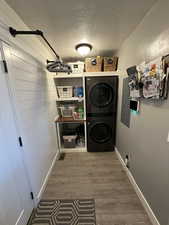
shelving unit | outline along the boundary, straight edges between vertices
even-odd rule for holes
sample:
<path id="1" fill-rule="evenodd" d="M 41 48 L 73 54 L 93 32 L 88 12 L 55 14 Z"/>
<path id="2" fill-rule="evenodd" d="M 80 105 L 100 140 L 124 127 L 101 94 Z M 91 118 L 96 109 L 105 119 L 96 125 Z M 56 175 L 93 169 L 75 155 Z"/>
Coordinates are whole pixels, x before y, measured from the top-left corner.
<path id="1" fill-rule="evenodd" d="M 86 121 L 84 120 L 80 120 L 82 119 L 76 120 L 72 117 L 62 118 L 64 117 L 58 117 L 55 121 L 55 122 L 62 123 L 83 123 Z"/>
<path id="2" fill-rule="evenodd" d="M 58 136 L 58 140 L 60 152 L 86 152 L 87 150 L 87 135 L 86 116 L 86 111 L 85 92 L 85 77 L 107 76 L 111 76 L 115 75 L 116 76 L 120 74 L 120 73 L 121 72 L 118 71 L 114 72 L 94 72 L 86 73 L 86 72 L 79 74 L 69 74 L 59 73 L 53 76 L 55 83 L 56 86 L 78 86 L 78 85 L 83 87 L 83 97 L 78 98 L 80 97 L 61 98 L 57 97 L 56 99 L 56 103 L 57 107 L 62 103 L 73 103 L 77 104 L 79 103 L 83 104 L 84 112 L 84 118 L 80 120 L 76 120 L 75 121 L 73 117 L 65 118 L 60 117 L 62 116 L 58 116 L 55 120 Z M 63 124 L 84 124 L 84 137 L 85 141 L 84 146 L 77 146 L 74 148 L 64 148 L 63 144 L 62 133 L 61 131 L 62 129 Z"/>
<path id="3" fill-rule="evenodd" d="M 87 150 L 87 148 L 86 147 L 82 148 L 84 147 L 80 148 L 79 147 L 73 148 L 62 148 L 61 146 L 60 151 L 63 152 L 67 152 L 67 153 L 71 152 L 69 153 L 74 152 L 86 152 Z"/>
<path id="4" fill-rule="evenodd" d="M 62 78 L 79 78 L 88 77 L 103 76 L 107 76 L 120 75 L 120 71 L 113 71 L 111 72 L 86 72 L 78 74 L 74 74 L 60 73 L 54 74 L 53 76 L 54 80 L 56 77 L 57 79 Z"/>
<path id="5" fill-rule="evenodd" d="M 56 87 L 59 86 L 79 86 L 83 87 L 83 97 L 75 97 L 63 98 L 57 97 L 56 100 L 56 105 L 59 110 L 60 103 L 61 104 L 72 104 L 77 105 L 79 104 L 83 106 L 84 114 L 84 118 L 82 119 L 75 119 L 72 117 L 64 117 L 64 118 L 59 115 L 55 120 L 58 136 L 59 148 L 61 152 L 76 152 L 87 151 L 86 138 L 86 114 L 85 95 L 85 79 L 83 75 L 84 74 L 70 74 L 70 75 L 61 73 L 55 76 L 54 75 L 54 79 Z M 69 124 L 70 126 L 79 125 L 84 125 L 84 139 L 85 141 L 84 146 L 77 146 L 74 148 L 65 148 L 63 145 L 63 137 L 62 139 L 63 128 L 64 124 Z"/>
<path id="6" fill-rule="evenodd" d="M 56 98 L 56 101 L 60 102 L 63 101 L 76 101 L 80 102 L 84 100 L 84 98 L 82 97 L 72 97 L 68 98 Z"/>
<path id="7" fill-rule="evenodd" d="M 55 120 L 58 136 L 58 140 L 59 148 L 60 152 L 86 152 L 87 150 L 87 145 L 86 141 L 87 141 L 86 125 L 86 121 L 84 120 L 66 120 L 58 119 L 56 120 Z M 84 146 L 77 146 L 74 148 L 66 148 L 63 146 L 61 132 L 61 125 L 66 123 L 79 124 L 84 124 L 84 139 L 85 141 Z"/>
<path id="8" fill-rule="evenodd" d="M 84 73 L 78 74 L 72 74 L 62 73 L 58 73 L 54 75 L 53 78 L 80 78 L 84 76 Z"/>

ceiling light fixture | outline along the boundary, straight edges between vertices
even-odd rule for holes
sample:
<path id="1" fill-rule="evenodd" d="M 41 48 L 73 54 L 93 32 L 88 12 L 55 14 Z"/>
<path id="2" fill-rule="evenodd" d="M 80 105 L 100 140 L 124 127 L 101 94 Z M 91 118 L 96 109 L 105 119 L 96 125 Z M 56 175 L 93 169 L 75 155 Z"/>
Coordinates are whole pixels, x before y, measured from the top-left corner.
<path id="1" fill-rule="evenodd" d="M 85 56 L 89 54 L 89 53 L 92 49 L 92 45 L 87 43 L 82 43 L 77 45 L 76 44 L 75 48 L 78 53 L 83 56 Z"/>

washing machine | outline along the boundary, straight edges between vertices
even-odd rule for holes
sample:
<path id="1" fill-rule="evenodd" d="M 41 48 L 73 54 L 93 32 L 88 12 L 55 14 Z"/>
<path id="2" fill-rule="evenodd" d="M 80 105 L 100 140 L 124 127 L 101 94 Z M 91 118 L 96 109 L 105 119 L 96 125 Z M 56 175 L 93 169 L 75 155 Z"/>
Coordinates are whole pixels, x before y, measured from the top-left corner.
<path id="1" fill-rule="evenodd" d="M 113 151 L 114 149 L 115 144 L 116 128 L 116 114 L 112 114 L 112 116 L 110 117 L 88 117 L 87 120 L 87 148 L 88 152 L 96 152 Z"/>
<path id="2" fill-rule="evenodd" d="M 86 107 L 87 117 L 104 116 L 109 116 L 116 112 L 117 110 L 117 104 L 118 84 L 118 76 L 103 76 L 101 77 L 86 77 Z"/>

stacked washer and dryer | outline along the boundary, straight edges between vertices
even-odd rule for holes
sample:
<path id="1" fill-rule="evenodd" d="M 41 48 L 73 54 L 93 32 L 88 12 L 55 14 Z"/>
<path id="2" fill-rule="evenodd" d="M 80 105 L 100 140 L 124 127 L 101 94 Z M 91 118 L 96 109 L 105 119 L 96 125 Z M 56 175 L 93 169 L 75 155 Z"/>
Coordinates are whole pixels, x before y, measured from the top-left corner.
<path id="1" fill-rule="evenodd" d="M 102 77 L 86 77 L 86 105 L 87 127 L 87 148 L 89 152 L 95 152 L 112 151 L 114 150 L 116 135 L 116 126 L 117 106 L 118 84 L 118 76 L 106 76 Z"/>

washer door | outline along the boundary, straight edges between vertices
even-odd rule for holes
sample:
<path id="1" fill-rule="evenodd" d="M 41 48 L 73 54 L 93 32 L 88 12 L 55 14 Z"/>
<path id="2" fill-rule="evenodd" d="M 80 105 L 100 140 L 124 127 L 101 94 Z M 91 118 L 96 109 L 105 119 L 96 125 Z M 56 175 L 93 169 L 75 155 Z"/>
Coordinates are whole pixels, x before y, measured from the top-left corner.
<path id="1" fill-rule="evenodd" d="M 89 135 L 92 140 L 97 143 L 105 143 L 109 141 L 112 137 L 112 130 L 109 126 L 109 125 L 102 122 L 97 122 L 99 123 L 96 123 L 92 125 L 90 130 Z"/>
<path id="2" fill-rule="evenodd" d="M 90 98 L 91 102 L 94 106 L 99 108 L 106 107 L 113 102 L 113 96 L 114 98 L 113 89 L 109 84 L 105 83 L 99 83 L 95 85 L 91 88 L 90 93 Z"/>

